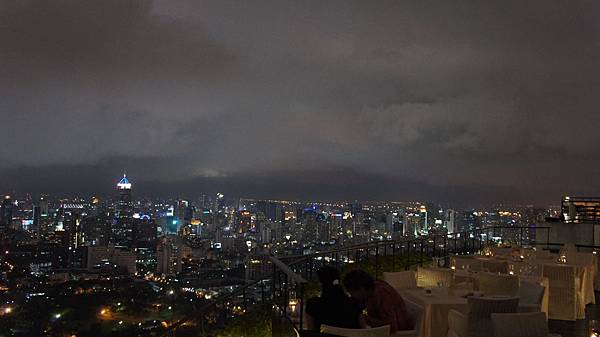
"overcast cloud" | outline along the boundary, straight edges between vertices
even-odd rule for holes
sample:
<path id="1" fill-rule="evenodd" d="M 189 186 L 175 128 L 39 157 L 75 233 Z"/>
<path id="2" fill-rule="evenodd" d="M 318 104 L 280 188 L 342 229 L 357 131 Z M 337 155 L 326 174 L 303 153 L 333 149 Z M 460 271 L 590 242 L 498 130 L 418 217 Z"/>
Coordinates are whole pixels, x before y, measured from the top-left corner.
<path id="1" fill-rule="evenodd" d="M 92 1 L 0 1 L 0 189 L 20 192 L 107 193 L 122 170 L 127 170 L 141 194 L 192 195 L 220 190 L 239 196 L 336 199 L 424 199 L 453 203 L 510 202 L 557 203 L 562 193 L 600 195 L 600 113 L 600 3 L 596 1 L 284 1 L 114 0 Z"/>

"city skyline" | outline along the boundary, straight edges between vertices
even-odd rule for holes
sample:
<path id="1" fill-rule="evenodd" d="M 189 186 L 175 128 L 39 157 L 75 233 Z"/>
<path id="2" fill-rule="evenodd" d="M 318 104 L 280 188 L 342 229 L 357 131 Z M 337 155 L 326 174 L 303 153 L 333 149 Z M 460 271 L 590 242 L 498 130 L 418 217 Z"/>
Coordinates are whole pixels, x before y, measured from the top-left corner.
<path id="1" fill-rule="evenodd" d="M 598 195 L 599 144 L 595 125 L 599 125 L 596 65 L 599 5 L 595 2 L 518 1 L 468 2 L 460 6 L 406 1 L 373 3 L 357 2 L 299 3 L 264 1 L 247 4 L 218 1 L 192 1 L 137 0 L 91 2 L 85 6 L 69 1 L 53 4 L 34 1 L 2 5 L 1 59 L 5 67 L 0 80 L 3 145 L 0 150 L 0 191 L 83 193 L 107 192 L 115 174 L 124 168 L 141 183 L 141 192 L 157 195 L 203 191 L 270 198 L 387 200 L 420 199 L 467 204 L 500 202 L 551 203 L 562 195 Z"/>
<path id="2" fill-rule="evenodd" d="M 560 207 L 561 199 L 569 196 L 563 195 L 557 196 L 548 203 L 538 203 L 525 201 L 521 202 L 500 202 L 496 201 L 484 202 L 473 202 L 469 203 L 442 201 L 423 198 L 409 197 L 404 199 L 382 198 L 365 199 L 357 198 L 348 198 L 346 194 L 341 194 L 339 198 L 307 197 L 299 197 L 293 196 L 283 197 L 276 195 L 261 195 L 253 194 L 251 189 L 241 191 L 237 194 L 222 193 L 224 189 L 217 189 L 216 185 L 214 189 L 209 191 L 203 190 L 171 189 L 166 193 L 160 193 L 153 189 L 144 188 L 144 182 L 140 186 L 136 180 L 134 200 L 193 200 L 205 198 L 212 198 L 216 195 L 224 195 L 230 200 L 245 200 L 285 202 L 312 204 L 348 204 L 357 202 L 366 204 L 415 202 L 437 204 L 446 207 L 465 209 L 515 207 Z M 4 191 L 3 196 L 33 201 L 42 198 L 50 198 L 56 200 L 79 200 L 83 201 L 96 199 L 102 201 L 116 201 L 121 197 L 114 192 L 115 183 L 118 191 L 129 190 L 135 185 L 130 181 L 131 177 L 125 173 L 113 180 L 113 185 L 103 186 L 100 190 L 92 191 L 75 192 L 62 189 L 39 192 L 35 192 L 12 190 Z M 583 194 L 578 197 L 585 197 Z M 124 187 L 126 183 L 128 188 Z"/>

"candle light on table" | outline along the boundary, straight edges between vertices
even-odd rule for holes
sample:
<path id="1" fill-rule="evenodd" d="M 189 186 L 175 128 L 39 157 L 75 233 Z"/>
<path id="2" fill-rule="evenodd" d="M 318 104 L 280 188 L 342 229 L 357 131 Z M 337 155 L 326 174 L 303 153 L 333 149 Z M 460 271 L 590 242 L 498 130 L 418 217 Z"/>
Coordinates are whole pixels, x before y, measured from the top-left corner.
<path id="1" fill-rule="evenodd" d="M 600 322 L 597 320 L 590 320 L 589 323 L 589 336 L 592 337 L 600 337 Z"/>
<path id="2" fill-rule="evenodd" d="M 294 313 L 295 313 L 298 302 L 296 301 L 298 300 L 292 299 L 289 302 L 289 307 L 291 312 Z"/>

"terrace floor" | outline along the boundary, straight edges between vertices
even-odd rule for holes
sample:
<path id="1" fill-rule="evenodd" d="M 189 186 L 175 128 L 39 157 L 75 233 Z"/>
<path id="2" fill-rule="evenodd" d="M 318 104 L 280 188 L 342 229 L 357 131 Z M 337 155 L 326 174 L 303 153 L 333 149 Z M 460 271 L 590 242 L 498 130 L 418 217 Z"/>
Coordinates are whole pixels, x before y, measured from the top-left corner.
<path id="1" fill-rule="evenodd" d="M 550 332 L 559 334 L 563 337 L 589 337 L 587 335 L 588 325 L 590 320 L 600 320 L 600 304 L 596 304 L 592 305 L 591 304 L 586 307 L 586 320 L 578 320 L 573 322 L 565 321 L 549 320 L 549 326 Z M 600 292 L 596 292 L 596 298 L 600 300 Z"/>

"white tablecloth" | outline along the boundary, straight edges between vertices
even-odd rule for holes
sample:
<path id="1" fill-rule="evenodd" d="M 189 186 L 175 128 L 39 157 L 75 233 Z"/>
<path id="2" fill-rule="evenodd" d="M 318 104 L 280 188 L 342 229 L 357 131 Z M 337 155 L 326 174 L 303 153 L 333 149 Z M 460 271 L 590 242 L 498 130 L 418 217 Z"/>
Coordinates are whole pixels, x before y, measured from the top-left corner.
<path id="1" fill-rule="evenodd" d="M 433 337 L 446 336 L 448 328 L 448 314 L 450 310 L 455 309 L 464 312 L 468 311 L 468 305 L 466 299 L 458 296 L 450 295 L 447 288 L 432 288 L 432 294 L 427 296 L 424 289 L 409 289 L 400 291 L 401 296 L 406 300 L 419 304 L 424 308 L 424 316 L 422 322 L 422 337 Z"/>

